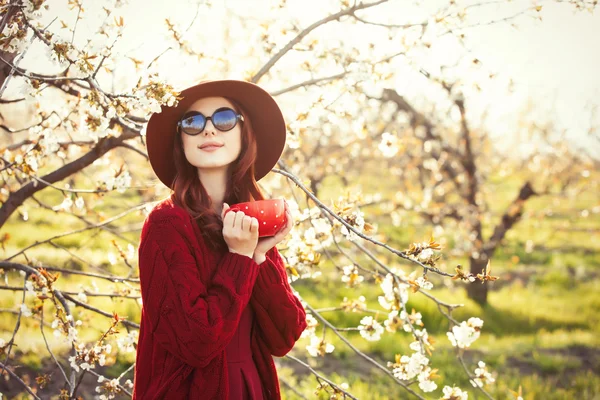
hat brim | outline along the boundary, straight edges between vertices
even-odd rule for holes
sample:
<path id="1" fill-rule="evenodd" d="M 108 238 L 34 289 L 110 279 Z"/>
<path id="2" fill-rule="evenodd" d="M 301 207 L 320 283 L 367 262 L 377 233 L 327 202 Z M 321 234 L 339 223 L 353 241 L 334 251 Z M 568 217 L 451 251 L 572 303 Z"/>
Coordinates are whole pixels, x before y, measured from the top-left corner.
<path id="1" fill-rule="evenodd" d="M 187 109 L 197 100 L 204 97 L 227 97 L 239 103 L 243 108 L 251 121 L 257 144 L 257 158 L 255 164 L 255 179 L 258 181 L 268 173 L 278 161 L 284 149 L 286 138 L 286 126 L 281 110 L 272 96 L 259 86 L 250 82 L 235 80 L 218 80 L 203 82 L 183 90 L 179 96 L 182 98 L 175 107 L 161 106 L 161 113 L 156 113 L 151 116 L 146 128 L 146 145 L 150 163 L 157 176 L 166 186 L 171 188 L 176 173 L 172 152 L 176 131 L 176 125 Z"/>

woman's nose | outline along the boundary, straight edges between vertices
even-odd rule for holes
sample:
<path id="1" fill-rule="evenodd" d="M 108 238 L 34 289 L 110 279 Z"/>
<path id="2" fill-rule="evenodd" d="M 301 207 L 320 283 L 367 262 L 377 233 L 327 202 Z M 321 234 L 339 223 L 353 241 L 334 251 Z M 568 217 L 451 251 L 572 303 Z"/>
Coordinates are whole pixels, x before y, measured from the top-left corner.
<path id="1" fill-rule="evenodd" d="M 216 130 L 211 120 L 208 120 L 206 123 L 204 130 L 205 136 L 210 131 L 211 134 L 215 135 L 216 131 Z"/>

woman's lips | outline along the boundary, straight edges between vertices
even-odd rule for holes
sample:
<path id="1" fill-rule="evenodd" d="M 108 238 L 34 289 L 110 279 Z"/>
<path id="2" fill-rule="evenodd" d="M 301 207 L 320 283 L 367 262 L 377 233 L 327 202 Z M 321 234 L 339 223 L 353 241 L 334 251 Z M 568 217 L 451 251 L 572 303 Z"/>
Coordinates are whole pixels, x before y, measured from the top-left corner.
<path id="1" fill-rule="evenodd" d="M 201 148 L 201 150 L 211 152 L 215 151 L 224 146 L 208 146 Z"/>

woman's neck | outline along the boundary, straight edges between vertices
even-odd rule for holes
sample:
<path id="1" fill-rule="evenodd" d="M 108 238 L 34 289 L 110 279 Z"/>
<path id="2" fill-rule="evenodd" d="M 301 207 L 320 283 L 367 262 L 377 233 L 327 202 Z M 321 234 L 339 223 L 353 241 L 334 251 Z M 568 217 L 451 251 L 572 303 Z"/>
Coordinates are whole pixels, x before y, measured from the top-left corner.
<path id="1" fill-rule="evenodd" d="M 226 170 L 218 169 L 203 169 L 198 171 L 199 179 L 207 192 L 211 200 L 211 208 L 219 215 L 220 215 L 223 205 L 227 184 L 227 174 Z"/>

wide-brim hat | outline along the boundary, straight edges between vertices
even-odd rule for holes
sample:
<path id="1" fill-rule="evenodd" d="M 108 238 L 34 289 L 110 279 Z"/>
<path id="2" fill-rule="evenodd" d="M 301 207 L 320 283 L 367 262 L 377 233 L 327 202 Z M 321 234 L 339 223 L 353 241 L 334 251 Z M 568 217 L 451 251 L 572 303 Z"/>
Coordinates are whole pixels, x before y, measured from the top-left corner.
<path id="1" fill-rule="evenodd" d="M 156 175 L 167 187 L 172 188 L 173 181 L 176 173 L 173 157 L 173 148 L 177 123 L 189 107 L 197 100 L 204 97 L 227 97 L 239 103 L 246 113 L 251 121 L 257 144 L 257 157 L 255 163 L 255 178 L 257 182 L 268 173 L 278 161 L 284 149 L 286 138 L 286 127 L 283 115 L 274 98 L 267 92 L 257 85 L 250 82 L 235 80 L 213 80 L 205 81 L 181 91 L 179 103 L 174 107 L 162 106 L 160 113 L 154 113 L 150 118 L 146 128 L 146 143 L 149 160 Z"/>

